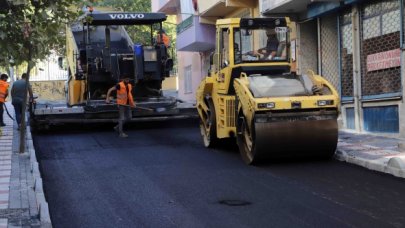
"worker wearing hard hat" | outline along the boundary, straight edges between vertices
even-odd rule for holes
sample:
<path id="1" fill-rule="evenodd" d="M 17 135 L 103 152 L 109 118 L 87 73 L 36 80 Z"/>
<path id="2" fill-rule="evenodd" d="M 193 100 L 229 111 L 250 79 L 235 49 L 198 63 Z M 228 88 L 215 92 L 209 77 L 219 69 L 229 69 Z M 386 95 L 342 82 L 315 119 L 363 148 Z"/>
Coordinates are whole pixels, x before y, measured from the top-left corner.
<path id="1" fill-rule="evenodd" d="M 113 87 L 108 90 L 106 99 L 106 103 L 110 103 L 110 95 L 112 91 L 117 91 L 117 103 L 119 110 L 119 114 L 118 125 L 114 127 L 114 130 L 119 132 L 119 136 L 123 138 L 125 138 L 129 136 L 123 132 L 123 127 L 124 123 L 132 118 L 132 114 L 131 109 L 135 107 L 135 103 L 132 94 L 132 86 L 129 82 L 130 79 L 128 77 L 124 77 L 124 79 L 119 83 Z"/>

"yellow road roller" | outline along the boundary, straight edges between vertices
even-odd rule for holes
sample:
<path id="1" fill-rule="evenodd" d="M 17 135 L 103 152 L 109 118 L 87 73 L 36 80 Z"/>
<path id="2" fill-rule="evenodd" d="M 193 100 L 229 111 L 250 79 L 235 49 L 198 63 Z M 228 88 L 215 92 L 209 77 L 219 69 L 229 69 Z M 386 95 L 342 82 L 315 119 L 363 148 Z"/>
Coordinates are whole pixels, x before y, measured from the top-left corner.
<path id="1" fill-rule="evenodd" d="M 290 39 L 292 35 L 291 23 L 288 17 L 279 17 L 275 18 L 231 18 L 218 20 L 216 24 L 216 50 L 211 55 L 210 60 L 211 66 L 207 76 L 201 82 L 196 93 L 197 109 L 200 120 L 200 129 L 205 147 L 213 147 L 223 142 L 225 138 L 235 138 L 242 158 L 246 164 L 253 164 L 270 158 L 307 157 L 320 157 L 327 158 L 332 157 L 336 149 L 338 138 L 338 127 L 337 120 L 340 110 L 340 102 L 338 93 L 334 87 L 323 77 L 310 70 L 304 74 L 298 75 L 293 68 Z"/>

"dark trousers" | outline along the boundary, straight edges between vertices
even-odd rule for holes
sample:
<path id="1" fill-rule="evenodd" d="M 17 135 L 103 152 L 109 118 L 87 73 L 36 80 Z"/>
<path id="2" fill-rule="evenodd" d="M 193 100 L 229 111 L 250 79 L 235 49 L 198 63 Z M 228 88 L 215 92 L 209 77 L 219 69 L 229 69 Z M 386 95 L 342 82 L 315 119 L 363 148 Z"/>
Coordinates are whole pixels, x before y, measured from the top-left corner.
<path id="1" fill-rule="evenodd" d="M 14 107 L 15 113 L 15 118 L 17 122 L 17 123 L 19 126 L 21 122 L 22 110 L 22 103 L 16 102 L 17 103 L 12 103 Z"/>
<path id="2" fill-rule="evenodd" d="M 3 117 L 4 109 L 4 105 L 6 105 L 2 102 L 0 102 L 0 124 L 4 124 Z"/>
<path id="3" fill-rule="evenodd" d="M 117 126 L 120 134 L 124 133 L 123 131 L 123 127 L 124 123 L 130 120 L 131 120 L 132 115 L 131 108 L 129 106 L 125 106 L 119 105 L 119 115 L 118 124 Z"/>

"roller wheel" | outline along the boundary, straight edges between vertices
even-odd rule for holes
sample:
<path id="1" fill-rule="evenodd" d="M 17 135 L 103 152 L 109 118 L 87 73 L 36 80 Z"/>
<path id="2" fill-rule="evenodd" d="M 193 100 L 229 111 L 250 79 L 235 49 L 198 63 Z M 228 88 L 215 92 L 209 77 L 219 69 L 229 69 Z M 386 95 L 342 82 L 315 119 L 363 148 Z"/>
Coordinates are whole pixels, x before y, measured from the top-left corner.
<path id="1" fill-rule="evenodd" d="M 251 165 L 257 162 L 257 155 L 255 151 L 255 146 L 254 142 L 255 138 L 254 133 L 254 129 L 249 129 L 249 127 L 247 123 L 246 122 L 246 118 L 241 114 L 240 114 L 238 119 L 237 126 L 237 130 L 238 134 L 237 138 L 237 142 L 239 149 L 239 151 L 243 160 L 246 164 Z"/>
<path id="2" fill-rule="evenodd" d="M 212 101 L 208 100 L 207 105 L 209 109 L 206 114 L 207 114 L 204 121 L 200 121 L 200 128 L 201 134 L 203 138 L 204 146 L 208 148 L 209 147 L 213 147 L 218 139 L 217 140 L 216 129 L 216 118 L 215 109 Z"/>

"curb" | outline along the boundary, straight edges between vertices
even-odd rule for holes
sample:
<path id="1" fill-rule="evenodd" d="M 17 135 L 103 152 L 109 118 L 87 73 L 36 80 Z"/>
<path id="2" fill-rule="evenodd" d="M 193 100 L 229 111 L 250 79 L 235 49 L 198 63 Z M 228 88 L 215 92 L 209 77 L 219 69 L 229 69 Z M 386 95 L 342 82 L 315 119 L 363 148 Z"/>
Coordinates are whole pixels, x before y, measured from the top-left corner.
<path id="1" fill-rule="evenodd" d="M 383 172 L 398 177 L 405 178 L 405 157 L 403 158 L 399 156 L 397 157 L 383 157 L 378 159 L 372 160 L 362 158 L 350 155 L 344 150 L 338 148 L 336 152 L 334 157 L 339 161 L 343 161 L 361 166 L 374 171 Z"/>
<path id="2" fill-rule="evenodd" d="M 52 224 L 51 222 L 48 204 L 46 200 L 45 195 L 43 189 L 43 184 L 39 167 L 36 156 L 31 133 L 31 130 L 29 126 L 27 126 L 26 137 L 26 145 L 28 154 L 30 158 L 31 172 L 33 176 L 34 182 L 34 190 L 36 198 L 38 213 L 39 211 L 39 218 L 41 225 L 41 227 L 46 228 L 52 228 Z"/>

